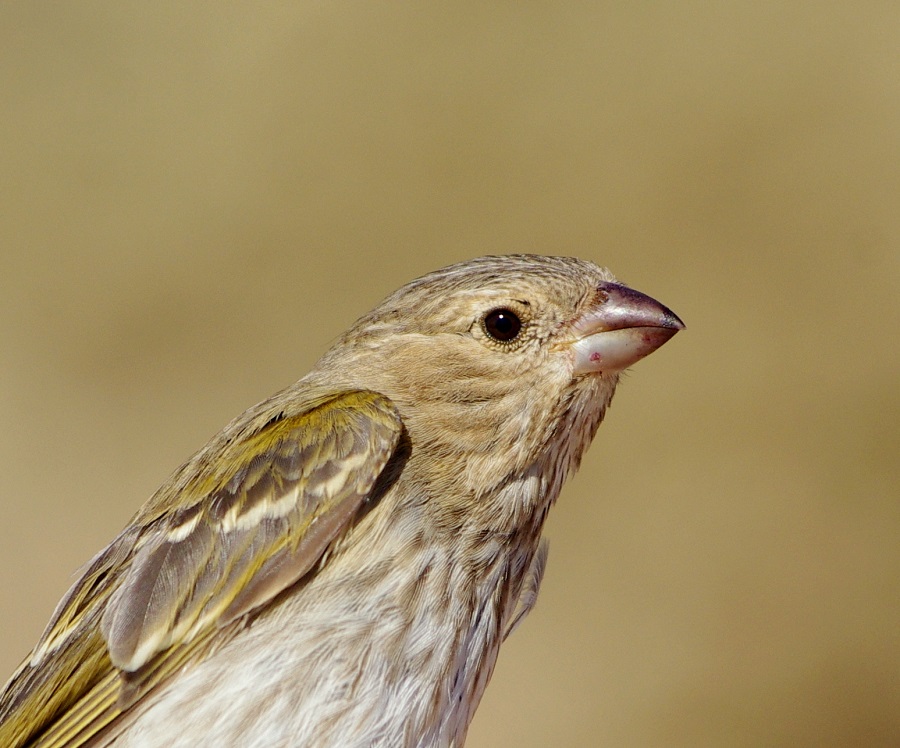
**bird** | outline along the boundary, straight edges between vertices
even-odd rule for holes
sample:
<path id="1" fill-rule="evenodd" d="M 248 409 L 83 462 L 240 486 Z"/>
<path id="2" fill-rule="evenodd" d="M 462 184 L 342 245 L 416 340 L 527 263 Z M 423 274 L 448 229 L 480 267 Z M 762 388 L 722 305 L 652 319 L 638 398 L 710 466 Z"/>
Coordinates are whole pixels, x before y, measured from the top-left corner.
<path id="1" fill-rule="evenodd" d="M 38 642 L 0 693 L 0 745 L 12 748 L 262 746 L 460 748 L 496 662 L 500 645 L 534 606 L 548 555 L 542 528 L 566 478 L 576 470 L 611 402 L 621 373 L 685 327 L 674 312 L 592 262 L 571 257 L 519 254 L 478 257 L 431 272 L 401 287 L 339 336 L 306 376 L 238 416 L 171 475 L 114 540 L 89 561 L 59 603 Z"/>

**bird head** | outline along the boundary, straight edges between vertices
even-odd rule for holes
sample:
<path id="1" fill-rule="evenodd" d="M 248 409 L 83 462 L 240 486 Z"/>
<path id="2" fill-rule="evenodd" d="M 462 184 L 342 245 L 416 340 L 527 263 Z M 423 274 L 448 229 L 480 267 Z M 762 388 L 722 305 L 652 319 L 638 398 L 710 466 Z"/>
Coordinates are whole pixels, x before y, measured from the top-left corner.
<path id="1" fill-rule="evenodd" d="M 563 477 L 579 460 L 612 398 L 620 372 L 662 345 L 684 326 L 674 313 L 651 298 L 616 282 L 613 274 L 591 262 L 567 257 L 513 255 L 484 257 L 443 268 L 408 283 L 357 322 L 333 346 L 317 367 L 327 380 L 344 379 L 346 386 L 373 389 L 393 399 L 414 444 L 441 458 L 428 466 L 440 472 L 436 481 L 463 481 L 469 491 L 479 493 L 551 455 Z"/>

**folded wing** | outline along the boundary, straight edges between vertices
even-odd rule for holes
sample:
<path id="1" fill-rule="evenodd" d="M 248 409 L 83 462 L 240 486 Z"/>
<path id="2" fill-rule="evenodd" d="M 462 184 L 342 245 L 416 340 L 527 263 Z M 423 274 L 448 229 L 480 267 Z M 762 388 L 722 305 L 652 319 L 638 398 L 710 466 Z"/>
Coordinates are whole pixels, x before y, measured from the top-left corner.
<path id="1" fill-rule="evenodd" d="M 277 418 L 207 457 L 208 470 L 201 470 L 188 481 L 185 494 L 196 499 L 174 503 L 172 509 L 150 512 L 97 556 L 63 599 L 37 647 L 0 695 L 0 745 L 82 746 L 129 707 L 135 699 L 202 652 L 221 629 L 266 604 L 305 575 L 318 563 L 329 546 L 351 525 L 397 445 L 403 427 L 393 404 L 381 395 L 358 390 L 325 396 L 299 415 Z"/>

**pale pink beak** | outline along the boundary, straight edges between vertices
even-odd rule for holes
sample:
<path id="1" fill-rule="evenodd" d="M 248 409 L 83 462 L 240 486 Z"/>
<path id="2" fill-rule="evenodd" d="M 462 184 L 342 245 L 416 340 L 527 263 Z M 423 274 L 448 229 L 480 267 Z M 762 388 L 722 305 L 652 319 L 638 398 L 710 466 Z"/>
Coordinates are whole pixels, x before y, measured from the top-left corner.
<path id="1" fill-rule="evenodd" d="M 574 322 L 573 329 L 577 338 L 572 345 L 575 357 L 573 374 L 578 375 L 602 372 L 617 372 L 627 368 L 654 351 L 685 327 L 682 321 L 669 309 L 650 297 L 620 284 L 602 282 L 598 287 L 598 301 L 591 309 Z"/>

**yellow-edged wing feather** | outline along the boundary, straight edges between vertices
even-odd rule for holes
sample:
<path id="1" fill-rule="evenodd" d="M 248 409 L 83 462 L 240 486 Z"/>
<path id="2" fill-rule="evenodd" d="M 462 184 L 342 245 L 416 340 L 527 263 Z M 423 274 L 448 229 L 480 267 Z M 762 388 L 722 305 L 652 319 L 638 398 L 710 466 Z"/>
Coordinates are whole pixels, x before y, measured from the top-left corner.
<path id="1" fill-rule="evenodd" d="M 297 415 L 277 414 L 256 426 L 264 410 L 245 424 L 233 424 L 190 462 L 141 510 L 127 530 L 92 560 L 59 605 L 40 642 L 0 694 L 0 744 L 6 748 L 73 748 L 98 742 L 121 722 L 138 699 L 179 669 L 221 643 L 247 613 L 259 609 L 310 571 L 334 540 L 351 524 L 397 445 L 403 427 L 394 406 L 385 397 L 365 390 L 322 395 Z"/>

